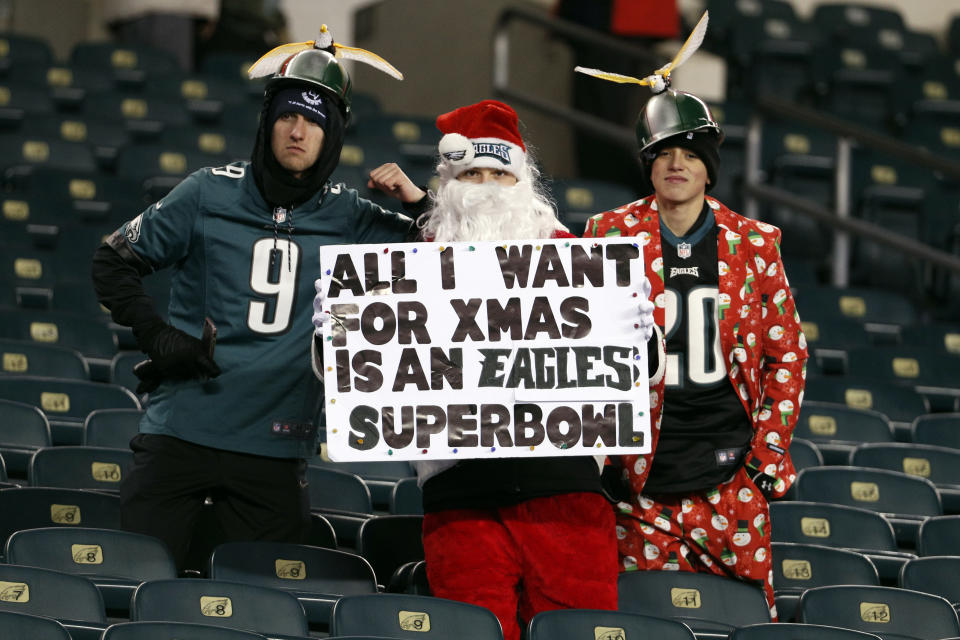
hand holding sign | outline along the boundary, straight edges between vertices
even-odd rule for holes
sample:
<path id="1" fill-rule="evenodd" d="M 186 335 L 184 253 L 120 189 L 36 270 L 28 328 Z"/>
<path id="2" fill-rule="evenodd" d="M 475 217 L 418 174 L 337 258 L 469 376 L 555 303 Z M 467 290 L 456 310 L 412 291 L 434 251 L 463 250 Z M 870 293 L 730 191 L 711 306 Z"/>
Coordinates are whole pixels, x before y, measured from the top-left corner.
<path id="1" fill-rule="evenodd" d="M 321 335 L 323 327 L 329 321 L 330 317 L 329 311 L 324 311 L 323 308 L 325 301 L 324 284 L 322 280 L 318 278 L 314 281 L 316 293 L 313 303 L 313 308 L 314 312 L 312 317 L 312 321 L 315 328 L 315 335 Z"/>

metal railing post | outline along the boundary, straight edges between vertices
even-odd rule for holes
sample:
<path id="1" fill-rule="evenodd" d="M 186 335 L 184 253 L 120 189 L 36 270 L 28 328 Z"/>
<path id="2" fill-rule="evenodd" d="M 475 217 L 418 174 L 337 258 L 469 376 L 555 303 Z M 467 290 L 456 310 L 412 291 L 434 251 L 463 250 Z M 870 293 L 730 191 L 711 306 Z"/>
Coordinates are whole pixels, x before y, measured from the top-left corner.
<path id="1" fill-rule="evenodd" d="M 850 217 L 851 199 L 851 140 L 844 136 L 838 136 L 837 143 L 835 165 L 835 210 L 837 219 L 844 220 Z M 835 228 L 832 257 L 831 284 L 836 287 L 847 287 L 849 280 L 850 248 L 849 233 L 839 228 Z"/>

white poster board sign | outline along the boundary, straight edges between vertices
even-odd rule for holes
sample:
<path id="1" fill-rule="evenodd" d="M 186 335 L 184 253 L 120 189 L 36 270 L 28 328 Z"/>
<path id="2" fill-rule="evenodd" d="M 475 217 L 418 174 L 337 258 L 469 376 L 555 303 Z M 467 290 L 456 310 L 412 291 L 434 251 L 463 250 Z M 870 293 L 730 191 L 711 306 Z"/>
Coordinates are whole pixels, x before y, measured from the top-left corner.
<path id="1" fill-rule="evenodd" d="M 323 344 L 327 453 L 334 461 L 374 461 L 649 453 L 650 435 L 647 348 L 639 339 L 637 294 L 644 274 L 642 248 L 631 238 L 537 240 L 533 241 L 324 246 L 321 250 L 321 279 L 331 320 L 324 327 Z"/>

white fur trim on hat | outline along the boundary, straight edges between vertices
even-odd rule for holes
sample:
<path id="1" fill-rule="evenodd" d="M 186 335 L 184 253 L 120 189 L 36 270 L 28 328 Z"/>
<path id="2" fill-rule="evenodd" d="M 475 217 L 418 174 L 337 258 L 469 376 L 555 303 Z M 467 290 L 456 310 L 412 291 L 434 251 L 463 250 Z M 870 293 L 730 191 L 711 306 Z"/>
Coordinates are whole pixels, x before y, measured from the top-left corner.
<path id="1" fill-rule="evenodd" d="M 519 146 L 498 138 L 485 138 L 469 139 L 459 133 L 447 133 L 441 139 L 438 146 L 441 162 L 451 167 L 456 175 L 473 168 L 490 168 L 506 170 L 519 178 L 523 175 L 526 156 L 525 151 Z"/>

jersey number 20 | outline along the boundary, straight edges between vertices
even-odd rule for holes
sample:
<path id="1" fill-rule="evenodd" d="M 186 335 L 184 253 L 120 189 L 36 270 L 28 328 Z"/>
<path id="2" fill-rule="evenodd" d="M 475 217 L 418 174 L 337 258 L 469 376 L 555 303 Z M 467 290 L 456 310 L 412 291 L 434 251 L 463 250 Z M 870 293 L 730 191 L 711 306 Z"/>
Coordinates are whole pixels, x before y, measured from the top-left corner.
<path id="1" fill-rule="evenodd" d="M 299 270 L 300 250 L 299 246 L 286 240 L 275 240 L 271 238 L 263 238 L 254 243 L 250 279 L 251 290 L 262 296 L 268 296 L 274 299 L 273 311 L 270 315 L 270 304 L 261 300 L 250 300 L 247 322 L 252 331 L 263 334 L 277 334 L 286 331 L 291 323 Z"/>
<path id="2" fill-rule="evenodd" d="M 714 287 L 698 287 L 689 291 L 686 299 L 682 304 L 676 291 L 669 288 L 665 290 L 666 298 L 665 312 L 666 338 L 668 342 L 675 332 L 686 326 L 686 354 L 667 353 L 665 384 L 669 387 L 682 387 L 689 383 L 700 386 L 716 384 L 725 377 L 726 371 L 723 362 L 719 337 L 717 313 L 718 303 L 718 289 Z M 684 313 L 686 313 L 686 322 L 682 322 Z"/>

